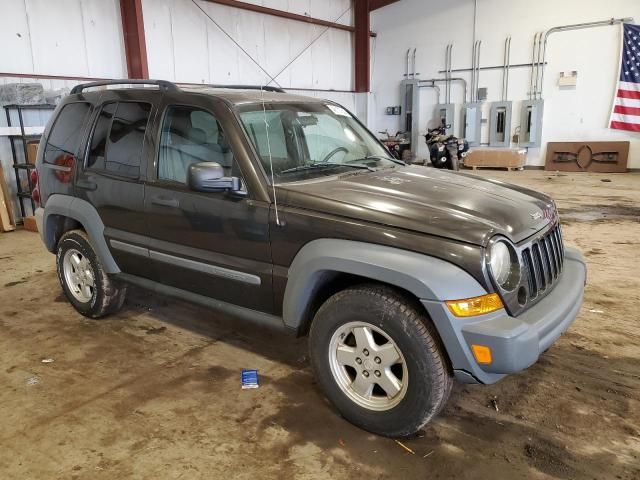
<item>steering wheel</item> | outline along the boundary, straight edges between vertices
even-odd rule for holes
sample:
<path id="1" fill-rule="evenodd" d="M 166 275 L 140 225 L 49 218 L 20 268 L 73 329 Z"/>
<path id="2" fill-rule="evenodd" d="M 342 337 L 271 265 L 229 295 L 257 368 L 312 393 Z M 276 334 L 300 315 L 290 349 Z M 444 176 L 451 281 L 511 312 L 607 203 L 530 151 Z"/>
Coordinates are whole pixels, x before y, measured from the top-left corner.
<path id="1" fill-rule="evenodd" d="M 348 149 L 345 149 L 347 148 L 341 146 L 336 148 L 327 154 L 320 162 L 320 163 L 324 163 L 328 162 L 331 157 L 340 152 L 348 153 Z"/>

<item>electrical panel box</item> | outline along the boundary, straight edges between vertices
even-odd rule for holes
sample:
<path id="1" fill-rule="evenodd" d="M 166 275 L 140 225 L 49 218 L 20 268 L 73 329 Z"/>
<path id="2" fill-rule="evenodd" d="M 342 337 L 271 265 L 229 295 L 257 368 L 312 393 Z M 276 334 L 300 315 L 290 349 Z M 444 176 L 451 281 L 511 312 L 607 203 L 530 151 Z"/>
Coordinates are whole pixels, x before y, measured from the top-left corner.
<path id="1" fill-rule="evenodd" d="M 491 105 L 489 127 L 489 145 L 492 147 L 509 147 L 511 140 L 511 129 L 512 107 L 512 101 L 505 101 L 503 102 L 493 102 Z"/>
<path id="2" fill-rule="evenodd" d="M 411 142 L 411 147 L 412 157 L 414 156 L 420 139 L 419 132 L 419 81 L 415 78 L 401 81 L 401 94 L 402 104 L 400 107 L 400 111 L 404 112 L 404 122 L 401 122 L 401 129 L 404 125 L 404 131 L 407 132 Z"/>
<path id="3" fill-rule="evenodd" d="M 470 146 L 479 146 L 481 142 L 482 114 L 482 103 L 478 102 L 473 102 L 464 104 L 463 112 L 465 129 L 464 130 L 464 137 L 468 142 Z"/>
<path id="4" fill-rule="evenodd" d="M 544 103 L 542 99 L 531 100 L 523 101 L 521 105 L 520 130 L 520 146 L 527 147 L 535 148 L 541 146 L 542 134 L 543 111 Z"/>
<path id="5" fill-rule="evenodd" d="M 450 125 L 445 131 L 447 135 L 454 135 L 455 129 L 455 104 L 447 103 L 449 104 L 436 104 L 434 112 L 434 116 L 436 119 L 440 119 L 444 121 L 445 125 Z"/>

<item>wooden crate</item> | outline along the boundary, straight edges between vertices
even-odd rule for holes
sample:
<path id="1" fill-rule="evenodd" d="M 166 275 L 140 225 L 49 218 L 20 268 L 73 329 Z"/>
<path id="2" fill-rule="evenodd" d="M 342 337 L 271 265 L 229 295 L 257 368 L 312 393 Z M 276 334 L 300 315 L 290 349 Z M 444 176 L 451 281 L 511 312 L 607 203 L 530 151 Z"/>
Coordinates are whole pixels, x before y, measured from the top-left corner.
<path id="1" fill-rule="evenodd" d="M 469 151 L 464 161 L 464 165 L 473 169 L 480 168 L 506 168 L 510 170 L 523 168 L 526 162 L 526 149 L 498 148 L 475 148 Z"/>

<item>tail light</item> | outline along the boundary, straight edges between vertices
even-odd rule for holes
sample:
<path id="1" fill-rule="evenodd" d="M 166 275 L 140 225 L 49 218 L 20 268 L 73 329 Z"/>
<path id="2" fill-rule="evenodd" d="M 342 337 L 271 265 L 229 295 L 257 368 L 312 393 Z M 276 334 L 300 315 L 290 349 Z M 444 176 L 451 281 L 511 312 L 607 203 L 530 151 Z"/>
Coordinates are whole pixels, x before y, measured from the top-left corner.
<path id="1" fill-rule="evenodd" d="M 33 169 L 30 174 L 31 185 L 33 189 L 31 193 L 31 196 L 34 202 L 39 206 L 40 206 L 40 201 L 41 199 L 38 184 L 39 177 L 36 169 Z"/>

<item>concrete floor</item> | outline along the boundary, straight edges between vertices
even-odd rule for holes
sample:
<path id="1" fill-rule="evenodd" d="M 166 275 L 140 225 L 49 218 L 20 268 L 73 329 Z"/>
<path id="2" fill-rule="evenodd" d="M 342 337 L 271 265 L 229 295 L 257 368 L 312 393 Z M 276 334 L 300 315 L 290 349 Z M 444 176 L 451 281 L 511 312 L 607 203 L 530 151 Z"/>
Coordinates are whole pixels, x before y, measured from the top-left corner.
<path id="1" fill-rule="evenodd" d="M 416 438 L 404 442 L 415 454 L 409 453 L 394 441 L 369 434 L 340 419 L 313 382 L 306 355 L 306 342 L 251 327 L 200 308 L 132 289 L 122 312 L 105 320 L 91 321 L 77 314 L 64 298 L 55 275 L 53 256 L 46 252 L 36 234 L 21 230 L 0 236 L 0 479 L 81 479 L 308 478 L 318 479 L 427 478 L 640 479 L 640 327 L 637 321 L 640 302 L 640 175 L 551 174 L 537 171 L 513 172 L 481 171 L 481 175 L 526 185 L 553 195 L 559 203 L 567 243 L 579 246 L 585 252 L 590 268 L 585 304 L 574 326 L 532 367 L 493 386 L 456 386 L 446 411 Z M 241 368 L 259 368 L 262 386 L 255 390 L 240 390 L 239 379 Z"/>

